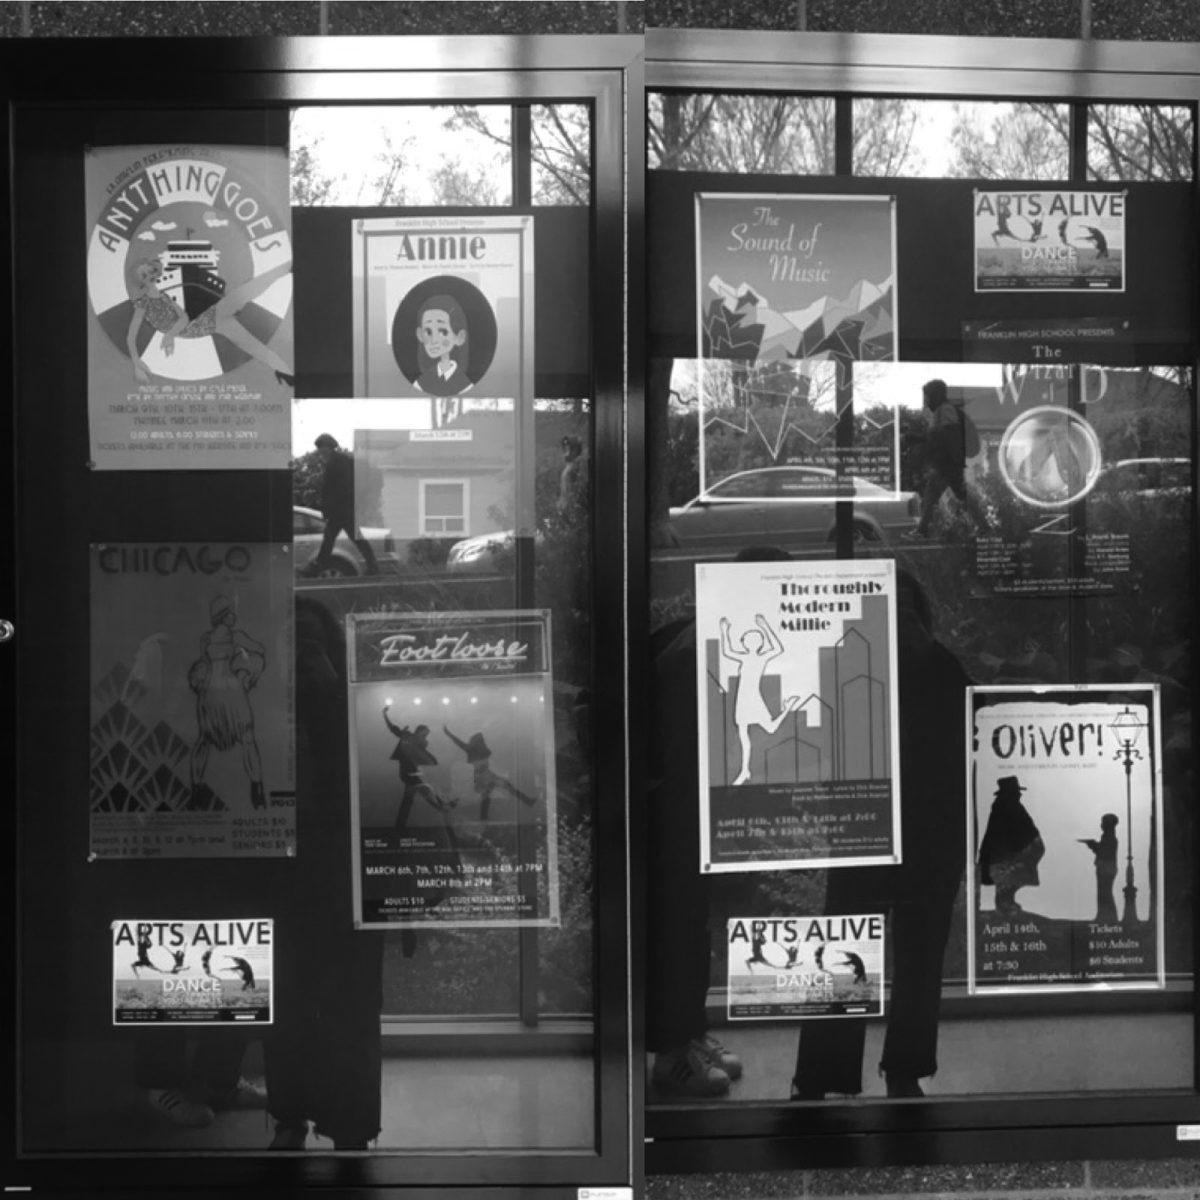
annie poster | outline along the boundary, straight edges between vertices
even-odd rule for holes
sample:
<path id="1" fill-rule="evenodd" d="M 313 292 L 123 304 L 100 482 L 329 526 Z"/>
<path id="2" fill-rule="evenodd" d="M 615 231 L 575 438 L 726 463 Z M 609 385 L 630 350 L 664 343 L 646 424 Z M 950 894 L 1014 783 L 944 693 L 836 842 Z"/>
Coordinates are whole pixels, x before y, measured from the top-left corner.
<path id="1" fill-rule="evenodd" d="M 290 414 L 294 377 L 292 317 L 292 255 L 286 150 L 272 147 L 136 145 L 89 148 L 86 154 L 89 421 L 92 466 L 98 469 L 251 469 L 287 467 L 290 456 Z"/>
<path id="2" fill-rule="evenodd" d="M 349 614 L 346 619 L 349 678 L 353 876 L 356 927 L 549 927 L 559 921 L 550 615 L 542 610 L 502 612 Z"/>
<path id="3" fill-rule="evenodd" d="M 1160 698 L 1157 684 L 1010 687 L 969 688 L 968 924 L 969 988 L 973 993 L 1073 991 L 1164 987 L 1163 936 Z"/>
<path id="4" fill-rule="evenodd" d="M 698 386 L 703 436 L 700 463 L 701 496 L 733 471 L 762 470 L 761 487 L 738 489 L 749 498 L 776 498 L 767 468 L 806 467 L 791 473 L 789 499 L 825 500 L 856 494 L 855 477 L 894 493 L 898 488 L 898 426 L 894 401 L 876 407 L 850 447 L 837 445 L 837 424 L 851 401 L 847 383 L 849 365 L 896 360 L 895 198 L 874 196 L 700 193 L 696 196 L 697 345 L 702 364 Z M 728 455 L 730 439 L 736 439 L 738 454 Z"/>
<path id="5" fill-rule="evenodd" d="M 144 918 L 112 921 L 113 1025 L 134 1026 L 155 1024 L 268 1025 L 273 1022 L 273 920 L 265 919 L 164 920 Z"/>
<path id="6" fill-rule="evenodd" d="M 463 397 L 519 400 L 533 396 L 533 220 L 532 216 L 459 216 L 358 219 L 352 229 L 354 395 L 391 398 L 429 397 L 436 427 L 458 415 Z"/>
<path id="7" fill-rule="evenodd" d="M 731 918 L 727 923 L 727 1009 L 730 1020 L 882 1016 L 883 1004 L 885 916 L 879 913 L 813 917 Z"/>
<path id="8" fill-rule="evenodd" d="M 283 857 L 296 852 L 294 769 L 294 663 L 290 547 L 258 543 L 110 543 L 91 546 L 90 854 L 94 858 Z"/>
<path id="9" fill-rule="evenodd" d="M 1122 292 L 1125 288 L 1125 224 L 1127 195 L 1126 191 L 1041 190 L 1037 191 L 974 191 L 973 212 L 975 263 L 975 291 L 1099 291 Z"/>
<path id="10" fill-rule="evenodd" d="M 729 872 L 898 863 L 901 855 L 896 688 L 895 569 L 893 560 L 696 564 L 696 631 L 702 872 Z"/>

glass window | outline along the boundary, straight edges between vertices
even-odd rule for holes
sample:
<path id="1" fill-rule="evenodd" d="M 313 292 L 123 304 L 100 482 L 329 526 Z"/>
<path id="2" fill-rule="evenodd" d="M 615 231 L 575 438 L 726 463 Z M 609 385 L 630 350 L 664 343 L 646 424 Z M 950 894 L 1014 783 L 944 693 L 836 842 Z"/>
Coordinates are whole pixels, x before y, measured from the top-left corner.
<path id="1" fill-rule="evenodd" d="M 421 484 L 421 522 L 422 532 L 427 535 L 467 532 L 466 515 L 469 510 L 469 481 L 423 480 Z"/>
<path id="2" fill-rule="evenodd" d="M 1106 181 L 1132 180 L 1188 181 L 1194 177 L 1195 112 L 1190 106 L 1143 104 L 1109 104 L 1088 106 L 1088 178 Z"/>

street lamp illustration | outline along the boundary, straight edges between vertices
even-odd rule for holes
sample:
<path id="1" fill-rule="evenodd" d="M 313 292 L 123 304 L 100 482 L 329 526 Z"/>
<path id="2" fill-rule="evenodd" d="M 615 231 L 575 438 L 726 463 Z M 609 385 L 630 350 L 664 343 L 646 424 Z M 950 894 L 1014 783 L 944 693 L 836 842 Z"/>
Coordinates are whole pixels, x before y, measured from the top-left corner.
<path id="1" fill-rule="evenodd" d="M 1135 747 L 1141 733 L 1149 724 L 1127 706 L 1114 718 L 1109 727 L 1117 738 L 1118 747 L 1113 759 L 1121 761 L 1124 767 L 1126 784 L 1126 823 L 1125 832 L 1127 851 L 1122 922 L 1125 928 L 1133 928 L 1137 922 L 1136 902 L 1137 890 L 1134 880 L 1133 851 L 1133 828 L 1131 812 L 1131 775 L 1134 761 L 1143 759 L 1142 752 Z"/>

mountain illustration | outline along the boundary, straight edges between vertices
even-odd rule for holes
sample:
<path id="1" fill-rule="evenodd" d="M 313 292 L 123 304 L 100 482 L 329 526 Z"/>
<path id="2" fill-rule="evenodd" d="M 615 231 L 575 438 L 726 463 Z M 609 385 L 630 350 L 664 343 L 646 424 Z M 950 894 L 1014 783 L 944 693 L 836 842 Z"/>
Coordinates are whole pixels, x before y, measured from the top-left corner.
<path id="1" fill-rule="evenodd" d="M 856 283 L 845 297 L 822 296 L 801 310 L 780 312 L 772 308 L 768 299 L 745 282 L 734 289 L 714 274 L 707 285 L 713 296 L 705 307 L 702 323 L 704 356 L 751 362 L 764 362 L 823 357 L 860 361 L 888 359 L 894 356 L 895 336 L 891 277 L 878 284 L 864 279 Z"/>

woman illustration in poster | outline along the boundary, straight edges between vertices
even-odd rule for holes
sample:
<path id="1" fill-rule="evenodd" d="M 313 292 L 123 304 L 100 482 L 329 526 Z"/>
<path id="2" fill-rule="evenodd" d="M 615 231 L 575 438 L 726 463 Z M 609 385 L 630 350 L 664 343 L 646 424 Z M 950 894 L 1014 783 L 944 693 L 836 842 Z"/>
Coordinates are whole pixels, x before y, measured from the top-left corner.
<path id="1" fill-rule="evenodd" d="M 1118 871 L 1118 841 L 1115 831 L 1120 819 L 1115 813 L 1105 813 L 1101 819 L 1101 835 L 1099 839 L 1081 838 L 1077 840 L 1093 851 L 1096 882 L 1096 922 L 1115 922 L 1119 919 L 1113 890 Z"/>
<path id="2" fill-rule="evenodd" d="M 1037 886 L 1040 881 L 1037 866 L 1046 850 L 1037 827 L 1020 798 L 1025 789 L 1014 775 L 998 778 L 995 796 L 979 851 L 978 861 L 982 883 L 995 886 L 995 908 L 1002 915 L 1012 915 L 1022 911 L 1016 900 L 1016 892 L 1023 886 Z"/>
<path id="3" fill-rule="evenodd" d="M 444 725 L 443 730 L 453 743 L 466 754 L 468 763 L 474 768 L 473 786 L 480 799 L 480 821 L 487 821 L 493 796 L 497 790 L 505 791 L 514 798 L 531 807 L 537 802 L 519 790 L 507 779 L 493 770 L 490 765 L 491 752 L 482 733 L 477 731 L 466 743 L 456 736 Z"/>
<path id="4" fill-rule="evenodd" d="M 429 726 L 419 724 L 415 730 L 397 726 L 390 720 L 389 713 L 391 704 L 390 699 L 383 708 L 383 719 L 388 729 L 398 740 L 390 756 L 398 765 L 401 784 L 401 800 L 395 825 L 397 832 L 406 829 L 415 800 L 420 797 L 439 812 L 446 813 L 447 805 L 422 778 L 421 766 L 436 765 L 438 761 L 428 747 Z"/>
<path id="5" fill-rule="evenodd" d="M 137 381 L 148 384 L 152 378 L 137 349 L 138 334 L 144 321 L 162 335 L 162 353 L 169 358 L 174 352 L 176 338 L 201 338 L 219 334 L 251 357 L 262 362 L 274 372 L 276 380 L 286 386 L 294 386 L 292 368 L 280 355 L 249 332 L 237 319 L 238 311 L 291 272 L 291 262 L 284 263 L 263 273 L 230 290 L 208 308 L 193 318 L 157 285 L 164 269 L 158 259 L 148 259 L 138 263 L 133 269 L 134 286 L 130 289 L 133 312 L 126 338 L 126 344 Z"/>
<path id="6" fill-rule="evenodd" d="M 721 650 L 727 657 L 737 662 L 737 691 L 734 710 L 734 722 L 737 728 L 741 752 L 741 768 L 733 783 L 734 787 L 746 783 L 751 777 L 751 736 L 753 728 L 758 727 L 768 734 L 775 733 L 785 718 L 800 705 L 800 697 L 790 696 L 777 714 L 772 714 L 762 695 L 762 680 L 768 664 L 783 653 L 782 645 L 762 614 L 755 614 L 756 629 L 748 630 L 741 636 L 740 649 L 734 649 L 731 637 L 731 622 L 723 616 L 720 621 Z"/>
<path id="7" fill-rule="evenodd" d="M 201 636 L 202 655 L 188 670 L 188 684 L 196 696 L 198 734 L 191 753 L 192 792 L 188 807 L 207 810 L 216 798 L 204 781 L 210 750 L 227 751 L 241 745 L 243 768 L 250 784 L 250 797 L 253 808 L 266 807 L 262 776 L 261 757 L 257 743 L 249 694 L 259 680 L 266 663 L 264 647 L 238 627 L 234 601 L 225 595 L 216 595 L 210 605 L 211 628 Z"/>
<path id="8" fill-rule="evenodd" d="M 459 301 L 449 294 L 437 294 L 426 299 L 419 308 L 416 335 L 420 348 L 418 359 L 420 370 L 416 383 L 427 394 L 442 396 L 456 395 L 472 386 L 468 374 L 468 324 L 465 312 Z"/>

